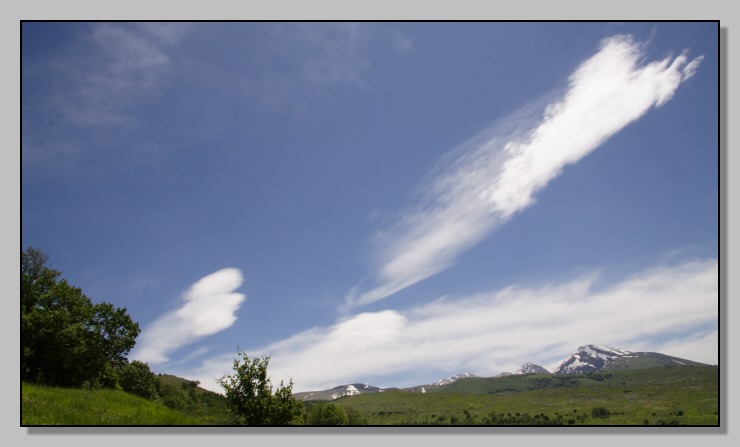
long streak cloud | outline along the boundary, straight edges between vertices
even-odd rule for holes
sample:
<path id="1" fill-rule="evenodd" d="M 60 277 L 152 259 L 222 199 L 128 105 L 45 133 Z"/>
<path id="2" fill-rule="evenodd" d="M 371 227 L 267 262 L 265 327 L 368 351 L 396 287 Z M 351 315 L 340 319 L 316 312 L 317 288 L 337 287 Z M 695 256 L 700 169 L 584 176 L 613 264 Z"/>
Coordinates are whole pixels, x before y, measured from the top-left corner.
<path id="1" fill-rule="evenodd" d="M 535 202 L 535 194 L 561 173 L 566 165 L 576 163 L 613 135 L 654 107 L 659 107 L 671 99 L 679 85 L 694 74 L 704 56 L 689 60 L 687 53 L 643 64 L 642 44 L 622 35 L 605 39 L 597 53 L 582 63 L 569 78 L 568 88 L 559 100 L 548 105 L 540 116 L 534 119 L 518 114 L 496 123 L 450 153 L 432 179 L 425 185 L 420 203 L 405 213 L 394 226 L 381 233 L 377 240 L 377 268 L 374 285 L 367 291 L 356 287 L 345 297 L 344 308 L 352 308 L 376 302 L 450 267 L 462 252 L 478 243 L 499 225 Z"/>
<path id="2" fill-rule="evenodd" d="M 716 363 L 718 262 L 711 258 L 686 261 L 675 265 L 662 265 L 640 271 L 604 288 L 598 271 L 558 283 L 538 284 L 513 284 L 504 288 L 461 297 L 447 297 L 410 309 L 359 313 L 339 320 L 330 326 L 312 328 L 266 346 L 248 349 L 250 356 L 271 355 L 270 374 L 274 383 L 294 379 L 296 391 L 327 389 L 339 384 L 366 381 L 379 386 L 410 386 L 422 383 L 397 383 L 397 377 L 412 375 L 420 371 L 454 373 L 466 371 L 485 376 L 514 371 L 527 360 L 550 366 L 584 343 L 584 334 L 589 334 L 589 342 L 600 343 L 634 351 L 654 351 L 708 363 Z M 207 359 L 194 369 L 181 372 L 186 377 L 195 377 L 211 390 L 220 391 L 213 378 L 229 373 L 234 353 Z"/>

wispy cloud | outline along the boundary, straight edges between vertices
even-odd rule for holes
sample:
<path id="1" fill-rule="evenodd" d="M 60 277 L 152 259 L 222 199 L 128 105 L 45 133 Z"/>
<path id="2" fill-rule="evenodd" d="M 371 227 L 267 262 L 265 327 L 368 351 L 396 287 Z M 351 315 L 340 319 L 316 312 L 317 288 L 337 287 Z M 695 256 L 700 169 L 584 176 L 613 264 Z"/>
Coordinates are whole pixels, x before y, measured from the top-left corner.
<path id="1" fill-rule="evenodd" d="M 235 314 L 245 298 L 243 294 L 234 292 L 243 282 L 241 271 L 231 268 L 220 270 L 201 279 L 193 285 L 183 294 L 181 307 L 160 317 L 143 330 L 131 355 L 132 358 L 152 364 L 160 364 L 169 360 L 167 354 L 172 351 L 204 337 L 221 331 L 231 326 L 237 319 Z"/>
<path id="2" fill-rule="evenodd" d="M 718 364 L 719 332 L 714 324 L 711 329 L 699 330 L 686 336 L 670 338 L 666 341 L 659 342 L 647 340 L 643 342 L 632 345 L 631 349 L 635 351 L 658 352 L 682 358 L 701 362 L 709 364 Z"/>
<path id="3" fill-rule="evenodd" d="M 361 70 L 370 63 L 366 60 L 365 41 L 366 36 L 361 25 L 357 23 L 303 23 L 292 26 L 283 26 L 276 28 L 276 32 L 283 49 L 289 51 L 293 56 L 300 70 L 301 75 L 308 81 L 317 85 L 341 83 L 356 83 L 361 82 Z"/>
<path id="4" fill-rule="evenodd" d="M 44 172 L 39 177 L 82 171 L 79 161 L 81 157 L 120 147 L 120 136 L 123 131 L 133 141 L 131 132 L 149 125 L 141 108 L 160 99 L 172 71 L 174 50 L 190 29 L 189 24 L 115 23 L 71 24 L 57 25 L 70 36 L 48 53 L 43 52 L 47 47 L 43 45 L 39 53 L 25 49 L 22 71 L 24 85 L 22 119 L 23 144 L 22 153 L 24 168 L 33 167 L 35 172 Z M 135 160 L 148 159 L 152 142 L 124 145 L 129 154 L 137 150 L 144 153 Z M 45 24 L 34 24 L 29 33 L 42 34 Z"/>
<path id="5" fill-rule="evenodd" d="M 179 147 L 183 140 L 204 139 L 222 130 L 238 113 L 266 113 L 305 112 L 314 107 L 316 100 L 330 95 L 338 88 L 364 86 L 367 67 L 371 65 L 370 47 L 375 37 L 395 33 L 395 40 L 404 39 L 399 31 L 357 23 L 230 23 L 100 23 L 63 25 L 72 36 L 48 54 L 24 49 L 23 72 L 23 161 L 25 166 L 45 166 L 49 172 L 57 172 L 61 163 L 71 170 L 80 164 L 69 161 L 104 149 L 119 148 L 129 154 L 139 151 L 137 159 L 151 164 L 158 148 Z M 146 143 L 122 145 L 119 137 L 123 132 L 128 140 L 138 136 L 146 139 Z M 39 28 L 28 32 L 40 34 L 44 25 L 36 24 Z M 188 95 L 175 94 L 186 90 Z"/>
<path id="6" fill-rule="evenodd" d="M 171 64 L 171 59 L 166 53 L 166 48 L 177 40 L 179 34 L 170 28 L 107 23 L 93 25 L 89 34 L 90 55 L 76 55 L 79 66 L 73 66 L 71 60 L 54 62 L 56 67 L 70 75 L 68 89 L 57 92 L 57 100 L 63 115 L 69 123 L 79 126 L 96 126 L 108 124 L 121 125 L 130 125 L 136 122 L 134 106 L 152 96 Z"/>
<path id="7" fill-rule="evenodd" d="M 481 241 L 498 226 L 535 202 L 535 194 L 561 173 L 566 165 L 575 163 L 625 126 L 639 118 L 651 108 L 660 106 L 669 101 L 680 84 L 694 74 L 702 58 L 688 59 L 687 53 L 642 65 L 644 55 L 640 44 L 627 36 L 616 36 L 604 40 L 598 53 L 581 64 L 569 78 L 569 86 L 561 99 L 548 105 L 542 114 L 533 118 L 528 109 L 496 123 L 456 149 L 444 159 L 429 181 L 425 183 L 419 203 L 404 214 L 396 225 L 381 232 L 377 240 L 377 269 L 374 285 L 366 291 L 356 287 L 347 295 L 344 305 L 346 309 L 378 301 L 451 266 L 462 252 Z"/>
<path id="8" fill-rule="evenodd" d="M 560 284 L 530 285 L 512 285 L 503 289 L 459 298 L 448 297 L 405 311 L 390 310 L 357 314 L 340 320 L 328 327 L 317 327 L 268 346 L 246 350 L 253 356 L 271 354 L 270 373 L 274 380 L 294 378 L 296 390 L 320 389 L 360 380 L 370 381 L 379 386 L 414 385 L 419 383 L 396 383 L 394 377 L 403 373 L 407 379 L 420 371 L 451 373 L 467 371 L 482 375 L 494 375 L 503 371 L 512 371 L 528 360 L 548 365 L 562 358 L 584 343 L 597 343 L 632 350 L 647 347 L 651 350 L 666 349 L 667 353 L 716 364 L 716 332 L 718 289 L 718 264 L 716 258 L 660 266 L 636 274 L 608 287 L 599 284 L 599 273 L 594 273 Z M 198 369 L 180 372 L 199 380 L 207 387 L 218 390 L 213 379 L 229 372 L 234 353 L 206 360 Z M 645 345 L 644 340 L 654 337 L 676 340 L 662 345 Z M 690 343 L 682 340 L 689 333 Z"/>
<path id="9" fill-rule="evenodd" d="M 228 100 L 238 99 L 244 108 L 256 107 L 271 112 L 300 111 L 310 109 L 317 97 L 329 96 L 338 87 L 355 87 L 364 85 L 365 70 L 370 64 L 368 48 L 369 35 L 367 27 L 357 23 L 260 23 L 249 26 L 221 27 L 224 32 L 213 38 L 212 25 L 207 24 L 200 28 L 199 32 L 210 51 L 185 62 L 189 70 L 198 75 L 192 80 L 195 85 Z M 229 60 L 223 61 L 223 51 L 228 51 Z"/>

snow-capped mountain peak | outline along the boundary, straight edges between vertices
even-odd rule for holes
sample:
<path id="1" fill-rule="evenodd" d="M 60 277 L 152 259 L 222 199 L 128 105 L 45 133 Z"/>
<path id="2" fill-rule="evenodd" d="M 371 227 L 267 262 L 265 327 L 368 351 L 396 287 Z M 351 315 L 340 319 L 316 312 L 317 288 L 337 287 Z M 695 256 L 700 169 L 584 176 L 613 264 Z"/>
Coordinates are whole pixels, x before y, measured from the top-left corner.
<path id="1" fill-rule="evenodd" d="M 474 375 L 469 373 L 460 373 L 462 374 L 457 374 L 449 377 L 438 380 L 431 385 L 435 385 L 440 386 L 447 385 L 456 381 L 463 378 L 467 378 L 478 377 Z"/>
<path id="2" fill-rule="evenodd" d="M 551 373 L 547 369 L 539 365 L 530 362 L 526 362 L 516 371 L 512 374 L 543 374 Z"/>
<path id="3" fill-rule="evenodd" d="M 578 352 L 584 352 L 594 357 L 611 358 L 617 356 L 629 355 L 633 353 L 632 352 L 604 346 L 598 345 L 588 344 L 590 345 L 585 345 L 578 348 Z"/>
<path id="4" fill-rule="evenodd" d="M 553 374 L 569 374 L 588 373 L 601 370 L 604 366 L 615 359 L 633 354 L 631 352 L 619 349 L 598 345 L 591 344 L 581 346 L 571 355 L 557 364 L 551 371 Z"/>
<path id="5" fill-rule="evenodd" d="M 383 389 L 369 385 L 365 384 L 360 384 L 357 383 L 353 384 L 345 385 L 337 387 L 330 390 L 332 399 L 336 399 L 340 397 L 352 396 L 369 392 L 382 392 Z"/>

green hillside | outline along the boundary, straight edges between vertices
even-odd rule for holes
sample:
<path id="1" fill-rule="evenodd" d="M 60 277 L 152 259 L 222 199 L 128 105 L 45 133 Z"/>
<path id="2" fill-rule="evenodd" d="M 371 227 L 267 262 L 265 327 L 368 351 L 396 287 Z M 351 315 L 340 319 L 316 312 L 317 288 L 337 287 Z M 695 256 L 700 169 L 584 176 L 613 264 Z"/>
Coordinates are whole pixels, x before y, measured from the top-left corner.
<path id="1" fill-rule="evenodd" d="M 229 425 L 229 414 L 224 396 L 198 387 L 196 382 L 168 375 L 162 375 L 158 377 L 160 384 L 160 395 L 154 402 L 120 390 L 104 389 L 93 390 L 74 388 L 49 387 L 26 383 L 22 383 L 22 425 Z"/>
<path id="2" fill-rule="evenodd" d="M 586 375 L 556 376 L 545 374 L 518 375 L 493 378 L 473 378 L 461 379 L 449 385 L 422 392 L 396 389 L 341 398 L 330 402 L 353 416 L 352 420 L 378 426 L 409 425 L 538 425 L 588 425 L 670 425 L 717 426 L 719 418 L 718 366 L 694 366 L 605 371 Z M 22 383 L 22 425 L 226 425 L 230 424 L 223 396 L 198 387 L 196 382 L 169 375 L 159 375 L 160 397 L 154 402 L 117 390 L 104 389 L 94 390 L 45 387 Z"/>
<path id="3" fill-rule="evenodd" d="M 202 425 L 200 420 L 147 400 L 122 391 L 106 389 L 93 390 L 48 387 L 22 383 L 22 405 L 21 424 L 29 426 L 64 425 L 112 425 Z"/>
<path id="4" fill-rule="evenodd" d="M 230 413 L 227 407 L 225 396 L 199 387 L 197 381 L 191 381 L 172 375 L 158 374 L 160 402 L 167 407 L 198 419 L 204 424 L 221 425 L 228 425 L 230 421 Z"/>
<path id="5" fill-rule="evenodd" d="M 604 368 L 610 370 L 647 369 L 645 368 L 666 367 L 695 366 L 709 366 L 704 364 L 685 359 L 670 356 L 663 354 L 651 352 L 637 352 L 628 356 L 613 358 Z"/>
<path id="6" fill-rule="evenodd" d="M 718 390 L 718 368 L 714 366 L 698 367 L 655 368 L 638 370 L 602 372 L 586 376 L 554 376 L 541 374 L 492 378 L 476 378 L 462 379 L 448 386 L 424 393 L 399 390 L 341 398 L 333 402 L 337 405 L 351 408 L 372 425 L 625 425 L 691 425 L 714 426 L 718 424 L 719 397 Z"/>
<path id="7" fill-rule="evenodd" d="M 462 379 L 444 387 L 428 390 L 432 393 L 461 393 L 484 394 L 522 392 L 545 389 L 555 389 L 579 387 L 607 387 L 622 384 L 638 385 L 659 384 L 669 386 L 676 382 L 682 382 L 690 379 L 710 381 L 717 380 L 717 367 L 677 367 L 653 368 L 622 370 L 612 370 L 589 374 L 567 375 L 533 374 L 486 378 L 472 378 Z"/>

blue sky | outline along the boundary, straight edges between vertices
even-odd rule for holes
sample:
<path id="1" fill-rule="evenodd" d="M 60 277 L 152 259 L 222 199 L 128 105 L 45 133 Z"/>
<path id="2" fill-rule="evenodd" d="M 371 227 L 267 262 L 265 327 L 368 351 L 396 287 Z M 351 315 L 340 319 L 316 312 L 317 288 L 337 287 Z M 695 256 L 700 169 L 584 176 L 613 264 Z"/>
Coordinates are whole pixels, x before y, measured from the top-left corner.
<path id="1" fill-rule="evenodd" d="M 237 347 L 253 355 L 270 354 L 273 380 L 293 378 L 297 392 L 359 381 L 381 386 L 417 385 L 463 371 L 486 376 L 514 370 L 527 360 L 549 366 L 585 343 L 660 352 L 710 363 L 717 363 L 718 217 L 718 93 L 717 26 L 712 23 L 390 23 L 23 23 L 22 31 L 22 247 L 34 246 L 49 254 L 51 266 L 95 301 L 107 301 L 126 308 L 143 329 L 131 357 L 147 361 L 153 370 L 200 380 L 204 387 L 218 390 L 213 378 L 229 372 Z"/>

